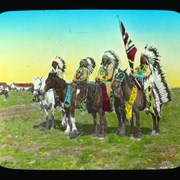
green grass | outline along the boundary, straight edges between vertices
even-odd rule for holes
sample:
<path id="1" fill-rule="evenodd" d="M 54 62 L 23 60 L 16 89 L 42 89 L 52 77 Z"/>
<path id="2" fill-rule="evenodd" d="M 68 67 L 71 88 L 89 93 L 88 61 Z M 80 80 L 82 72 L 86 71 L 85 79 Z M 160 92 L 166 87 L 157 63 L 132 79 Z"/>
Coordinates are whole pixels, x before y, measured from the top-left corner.
<path id="1" fill-rule="evenodd" d="M 94 170 L 107 169 L 130 170 L 134 169 L 138 170 L 143 169 L 170 169 L 178 167 L 180 163 L 180 117 L 179 113 L 180 101 L 180 89 L 173 89 L 173 100 L 167 104 L 164 104 L 162 111 L 162 116 L 160 126 L 160 135 L 156 136 L 151 136 L 152 122 L 151 117 L 143 112 L 141 114 L 141 127 L 143 137 L 141 141 L 134 140 L 130 140 L 128 131 L 126 136 L 122 137 L 115 135 L 113 132 L 117 125 L 117 119 L 115 113 L 107 113 L 106 115 L 108 123 L 108 131 L 107 138 L 103 140 L 98 139 L 91 136 L 93 129 L 92 122 L 93 124 L 92 118 L 90 114 L 81 115 L 77 109 L 76 114 L 76 118 L 77 126 L 81 133 L 79 137 L 75 139 L 70 139 L 63 133 L 64 129 L 60 126 L 61 112 L 55 111 L 56 129 L 45 131 L 41 131 L 42 126 L 40 126 L 44 121 L 43 116 L 44 118 L 43 112 L 37 108 L 32 114 L 23 116 L 9 118 L 0 120 L 0 165 L 7 168 L 13 169 L 48 170 Z M 32 103 L 29 94 L 14 93 L 7 103 L 7 106 L 15 105 L 15 99 L 18 99 L 17 104 Z M 35 124 L 38 128 L 33 128 Z M 129 126 L 127 122 L 127 127 L 129 130 Z M 20 100 L 21 96 L 25 97 Z"/>
<path id="2" fill-rule="evenodd" d="M 31 92 L 25 91 L 20 92 L 16 91 L 9 91 L 9 95 L 8 99 L 4 101 L 4 95 L 0 95 L 0 108 L 4 108 L 9 107 L 15 105 L 30 104 L 32 103 L 32 97 L 33 99 Z"/>

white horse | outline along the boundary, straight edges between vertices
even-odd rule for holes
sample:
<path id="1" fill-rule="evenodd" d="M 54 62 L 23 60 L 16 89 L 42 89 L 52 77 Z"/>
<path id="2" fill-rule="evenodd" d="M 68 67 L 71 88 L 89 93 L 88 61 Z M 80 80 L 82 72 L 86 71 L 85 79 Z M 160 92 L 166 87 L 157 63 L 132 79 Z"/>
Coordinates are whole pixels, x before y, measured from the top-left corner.
<path id="1" fill-rule="evenodd" d="M 32 93 L 33 97 L 33 101 L 40 101 L 40 88 L 42 83 L 41 80 L 42 82 L 42 77 L 40 78 L 41 77 L 37 77 L 33 78 L 32 85 L 33 83 L 33 92 Z"/>
<path id="2" fill-rule="evenodd" d="M 62 111 L 63 115 L 61 123 L 62 126 L 64 126 L 66 125 L 65 120 L 66 120 L 66 116 L 63 109 L 61 103 L 57 104 L 55 98 L 55 94 L 53 89 L 49 89 L 45 94 L 44 90 L 45 82 L 46 78 L 35 77 L 33 81 L 34 88 L 33 95 L 38 95 L 38 97 L 40 101 L 40 106 L 43 111 L 44 109 L 45 114 L 45 118 L 46 122 L 45 130 L 48 129 L 53 129 L 55 128 L 54 115 L 54 110 L 57 109 L 60 111 Z M 50 124 L 49 122 L 50 118 L 52 123 Z M 51 118 L 49 117 L 50 115 L 51 117 Z M 69 128 L 68 126 L 67 128 Z M 67 130 L 68 132 L 68 129 Z"/>

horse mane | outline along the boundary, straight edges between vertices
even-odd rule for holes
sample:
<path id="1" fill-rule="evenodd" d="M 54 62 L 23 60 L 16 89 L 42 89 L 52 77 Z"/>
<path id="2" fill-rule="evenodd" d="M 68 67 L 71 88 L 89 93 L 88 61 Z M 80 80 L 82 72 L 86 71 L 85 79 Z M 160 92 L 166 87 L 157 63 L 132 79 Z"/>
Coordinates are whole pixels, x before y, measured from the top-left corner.
<path id="1" fill-rule="evenodd" d="M 133 78 L 132 74 L 128 74 L 126 71 L 127 69 L 123 71 L 124 70 L 119 69 L 118 72 L 124 72 L 125 74 L 125 78 L 128 85 L 131 89 L 133 88 L 134 84 Z"/>
<path id="2" fill-rule="evenodd" d="M 54 74 L 56 75 L 54 77 L 56 78 L 58 83 L 61 83 L 65 86 L 67 86 L 68 83 L 63 79 L 59 77 L 55 72 Z M 53 74 L 53 73 L 52 72 L 52 74 Z"/>
<path id="3" fill-rule="evenodd" d="M 87 83 L 87 88 L 88 88 L 88 95 L 87 95 L 87 98 L 88 100 L 93 100 L 94 96 L 96 95 L 97 86 L 95 85 L 95 82 L 93 83 L 93 82 Z M 94 85 L 95 85 L 95 86 Z"/>

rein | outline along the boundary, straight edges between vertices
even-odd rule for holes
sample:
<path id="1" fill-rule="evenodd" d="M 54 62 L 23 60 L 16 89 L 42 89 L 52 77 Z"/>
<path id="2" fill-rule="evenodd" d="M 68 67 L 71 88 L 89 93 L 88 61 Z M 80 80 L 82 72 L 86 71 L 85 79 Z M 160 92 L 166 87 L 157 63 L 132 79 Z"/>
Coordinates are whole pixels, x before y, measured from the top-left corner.
<path id="1" fill-rule="evenodd" d="M 125 73 L 123 72 L 118 72 L 115 76 L 115 80 L 119 82 L 118 89 L 117 88 L 117 93 L 116 94 L 120 93 L 121 89 L 122 90 L 121 86 L 122 88 L 122 84 L 125 78 Z M 119 80 L 118 78 L 121 74 L 122 76 L 123 77 Z M 122 93 L 123 95 L 123 90 Z"/>
<path id="2" fill-rule="evenodd" d="M 84 88 L 86 88 L 85 92 L 86 90 L 85 96 L 80 99 L 80 101 L 82 101 L 86 99 L 89 100 L 87 98 L 88 92 L 88 88 L 86 84 Z"/>
<path id="3" fill-rule="evenodd" d="M 122 83 L 123 82 L 125 77 L 125 73 L 123 72 L 119 72 L 115 75 L 115 79 L 119 81 L 120 87 Z M 118 78 L 121 74 L 122 75 L 122 79 L 119 80 Z"/>

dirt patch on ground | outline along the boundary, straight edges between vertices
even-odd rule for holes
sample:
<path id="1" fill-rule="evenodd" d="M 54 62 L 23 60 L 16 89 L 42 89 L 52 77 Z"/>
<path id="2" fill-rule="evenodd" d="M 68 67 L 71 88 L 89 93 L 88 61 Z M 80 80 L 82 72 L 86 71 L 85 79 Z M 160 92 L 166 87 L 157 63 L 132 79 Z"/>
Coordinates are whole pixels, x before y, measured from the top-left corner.
<path id="1" fill-rule="evenodd" d="M 19 105 L 13 106 L 6 108 L 4 108 L 0 109 L 0 120 L 3 119 L 4 119 L 17 116 L 30 114 L 34 112 L 36 110 L 37 110 L 39 104 L 35 103 L 28 105 Z"/>

